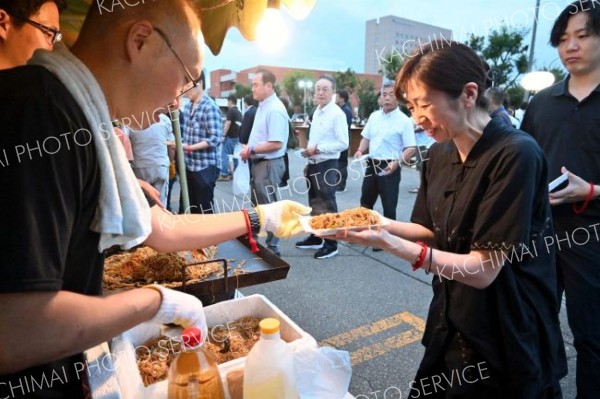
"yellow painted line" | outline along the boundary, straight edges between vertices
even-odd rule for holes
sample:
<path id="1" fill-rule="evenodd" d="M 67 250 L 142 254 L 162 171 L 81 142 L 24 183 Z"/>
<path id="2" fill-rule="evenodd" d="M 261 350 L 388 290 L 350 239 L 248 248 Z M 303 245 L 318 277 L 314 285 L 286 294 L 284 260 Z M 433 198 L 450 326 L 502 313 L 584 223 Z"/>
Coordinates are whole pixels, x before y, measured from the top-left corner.
<path id="1" fill-rule="evenodd" d="M 362 326 L 341 334 L 322 340 L 320 344 L 330 345 L 339 348 L 348 344 L 399 326 L 404 323 L 409 324 L 412 328 L 398 335 L 387 338 L 382 342 L 378 342 L 358 349 L 350 353 L 352 364 L 356 365 L 383 355 L 388 352 L 402 347 L 420 340 L 425 329 L 425 321 L 422 319 L 408 312 L 403 312 L 384 319 Z"/>
<path id="2" fill-rule="evenodd" d="M 424 331 L 425 322 L 421 319 L 408 312 L 403 312 L 372 323 L 368 325 L 362 326 L 344 333 L 322 340 L 321 343 L 337 347 L 341 347 L 364 338 L 378 334 L 384 331 L 398 326 L 403 323 L 407 323 L 420 330 Z"/>
<path id="3" fill-rule="evenodd" d="M 350 353 L 351 361 L 353 366 L 368 361 L 385 354 L 390 351 L 395 350 L 412 343 L 420 341 L 422 337 L 422 331 L 411 329 L 400 334 L 386 339 L 382 342 L 377 343 L 361 348 Z"/>

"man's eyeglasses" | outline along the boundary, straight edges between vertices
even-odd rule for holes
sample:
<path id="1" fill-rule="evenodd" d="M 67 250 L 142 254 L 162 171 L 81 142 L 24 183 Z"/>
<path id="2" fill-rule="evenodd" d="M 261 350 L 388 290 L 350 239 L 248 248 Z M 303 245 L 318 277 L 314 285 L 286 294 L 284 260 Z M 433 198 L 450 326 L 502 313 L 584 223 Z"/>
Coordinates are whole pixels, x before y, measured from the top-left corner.
<path id="1" fill-rule="evenodd" d="M 201 78 L 194 79 L 182 60 L 173 47 L 170 43 L 166 35 L 161 29 L 154 27 L 154 29 L 165 42 L 172 52 L 184 70 L 187 78 L 190 81 L 185 84 L 177 98 L 180 98 L 191 90 L 197 87 L 201 79 Z"/>
<path id="2" fill-rule="evenodd" d="M 19 16 L 12 16 L 17 19 L 21 20 L 37 28 L 47 35 L 50 39 L 52 45 L 53 45 L 61 41 L 64 35 L 58 30 L 47 26 L 27 18 Z"/>

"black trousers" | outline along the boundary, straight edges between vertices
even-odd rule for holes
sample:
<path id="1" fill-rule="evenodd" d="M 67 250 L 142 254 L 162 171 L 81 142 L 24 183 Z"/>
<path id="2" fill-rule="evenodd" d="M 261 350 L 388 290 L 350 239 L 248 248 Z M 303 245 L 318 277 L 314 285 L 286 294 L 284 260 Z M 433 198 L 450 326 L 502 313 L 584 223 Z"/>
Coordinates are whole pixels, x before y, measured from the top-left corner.
<path id="1" fill-rule="evenodd" d="M 342 151 L 338 160 L 338 169 L 340 173 L 341 177 L 341 179 L 337 187 L 338 191 L 342 191 L 346 188 L 346 184 L 348 173 L 347 167 L 348 165 L 348 150 L 343 150 L 345 151 Z"/>
<path id="2" fill-rule="evenodd" d="M 362 186 L 362 190 L 360 202 L 362 207 L 372 209 L 380 196 L 385 217 L 394 220 L 396 219 L 396 210 L 399 194 L 399 187 L 401 175 L 401 168 L 396 169 L 392 174 L 384 176 L 377 176 L 377 174 L 383 171 L 388 166 L 388 161 L 382 160 L 369 160 L 366 170 Z"/>
<path id="3" fill-rule="evenodd" d="M 577 399 L 585 399 L 600 398 L 600 242 L 596 239 L 598 221 L 590 218 L 589 226 L 583 226 L 572 231 L 564 231 L 555 224 L 555 243 L 559 282 L 559 295 L 565 294 L 568 322 L 574 337 L 574 345 L 577 353 L 576 372 Z"/>
<path id="4" fill-rule="evenodd" d="M 214 190 L 219 172 L 219 169 L 215 166 L 209 166 L 209 167 L 200 171 L 194 171 L 186 170 L 187 174 L 189 196 L 190 202 L 190 213 L 197 214 L 210 214 L 215 213 L 213 209 Z"/>
<path id="5" fill-rule="evenodd" d="M 309 206 L 312 207 L 312 215 L 315 216 L 330 212 L 338 212 L 336 200 L 336 189 L 339 182 L 338 159 L 333 159 L 314 164 L 308 164 L 306 170 L 306 175 L 308 187 Z M 325 245 L 332 248 L 337 248 L 337 241 L 325 239 Z"/>

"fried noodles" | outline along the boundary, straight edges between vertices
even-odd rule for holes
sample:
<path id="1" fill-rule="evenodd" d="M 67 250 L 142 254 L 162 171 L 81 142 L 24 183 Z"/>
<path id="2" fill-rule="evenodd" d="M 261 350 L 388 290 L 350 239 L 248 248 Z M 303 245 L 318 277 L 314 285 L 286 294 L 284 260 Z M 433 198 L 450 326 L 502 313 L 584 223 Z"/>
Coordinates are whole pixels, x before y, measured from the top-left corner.
<path id="1" fill-rule="evenodd" d="M 328 213 L 316 216 L 311 218 L 310 223 L 311 228 L 316 230 L 359 227 L 380 226 L 381 222 L 379 217 L 373 211 L 363 207 L 358 207 L 342 211 L 339 213 Z"/>

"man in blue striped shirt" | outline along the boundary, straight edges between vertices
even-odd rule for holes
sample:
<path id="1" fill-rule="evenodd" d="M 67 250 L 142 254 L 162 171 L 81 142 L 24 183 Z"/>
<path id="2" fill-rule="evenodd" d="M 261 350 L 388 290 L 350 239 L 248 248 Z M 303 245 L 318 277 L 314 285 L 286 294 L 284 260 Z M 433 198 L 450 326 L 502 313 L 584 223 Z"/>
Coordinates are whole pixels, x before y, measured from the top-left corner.
<path id="1" fill-rule="evenodd" d="M 204 93 L 205 81 L 204 73 L 202 73 L 198 87 L 190 91 L 188 96 L 191 101 L 185 105 L 181 113 L 183 150 L 184 149 L 189 192 L 191 213 L 213 213 L 213 206 L 214 190 L 221 162 L 221 145 L 223 130 L 220 109 L 212 99 Z"/>

